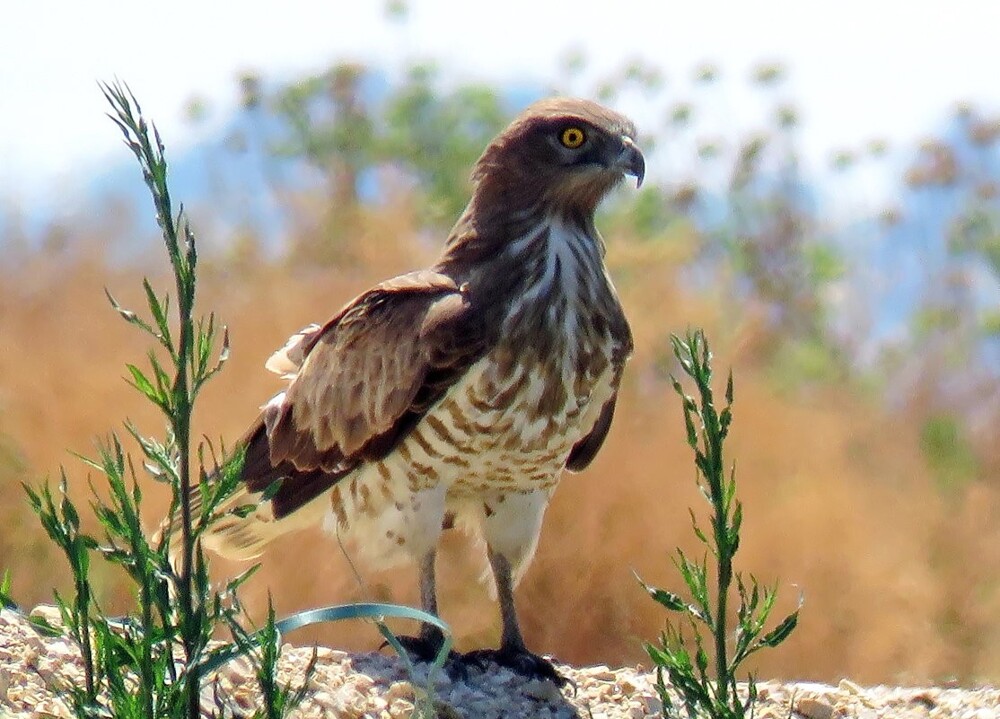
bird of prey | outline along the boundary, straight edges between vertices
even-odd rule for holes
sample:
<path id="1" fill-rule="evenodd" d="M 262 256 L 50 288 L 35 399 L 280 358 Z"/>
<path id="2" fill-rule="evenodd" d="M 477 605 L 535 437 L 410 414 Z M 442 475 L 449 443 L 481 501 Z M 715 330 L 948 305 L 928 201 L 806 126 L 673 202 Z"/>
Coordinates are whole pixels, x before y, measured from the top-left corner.
<path id="1" fill-rule="evenodd" d="M 534 103 L 491 142 L 472 169 L 473 194 L 433 267 L 386 280 L 354 299 L 322 326 L 312 325 L 291 338 L 266 364 L 287 380 L 286 388 L 263 406 L 261 414 L 243 438 L 242 494 L 234 502 L 257 505 L 249 515 L 227 514 L 204 540 L 208 547 L 231 559 L 258 556 L 267 542 L 288 531 L 321 522 L 350 539 L 370 565 L 383 568 L 408 559 L 419 566 L 422 608 L 436 615 L 435 556 L 441 530 L 457 524 L 484 541 L 503 622 L 500 649 L 471 652 L 478 664 L 490 660 L 524 674 L 560 680 L 551 663 L 527 649 L 518 623 L 513 592 L 536 549 L 544 512 L 564 470 L 580 471 L 593 460 L 608 432 L 625 363 L 632 350 L 631 332 L 604 262 L 605 245 L 593 222 L 596 206 L 628 174 L 641 183 L 646 168 L 633 124 L 620 114 L 586 100 L 555 98 Z M 405 646 L 419 657 L 433 657 L 443 640 L 438 629 L 426 625 Z"/>

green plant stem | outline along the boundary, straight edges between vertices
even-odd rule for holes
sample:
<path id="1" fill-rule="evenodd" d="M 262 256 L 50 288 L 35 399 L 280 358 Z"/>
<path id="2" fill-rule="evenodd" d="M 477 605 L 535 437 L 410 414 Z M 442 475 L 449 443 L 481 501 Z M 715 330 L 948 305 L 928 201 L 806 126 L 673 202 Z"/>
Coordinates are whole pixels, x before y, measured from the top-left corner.
<path id="1" fill-rule="evenodd" d="M 95 682 L 93 652 L 91 643 L 89 610 L 90 600 L 90 584 L 86 573 L 74 572 L 74 580 L 76 595 L 76 602 L 77 624 L 80 634 L 80 646 L 84 667 L 86 696 L 90 702 L 95 702 L 97 695 Z"/>
<path id="2" fill-rule="evenodd" d="M 705 413 L 705 431 L 710 435 L 706 447 L 707 457 L 710 467 L 707 476 L 715 515 L 713 523 L 717 552 L 716 611 L 715 618 L 717 625 L 714 632 L 715 658 L 717 685 L 716 689 L 721 705 L 728 705 L 729 683 L 726 678 L 730 676 L 727 652 L 727 637 L 728 599 L 732 581 L 733 544 L 728 535 L 730 523 L 729 512 L 730 502 L 726 492 L 722 451 L 723 438 L 718 434 L 719 424 L 710 388 L 706 393 L 703 387 L 702 396 Z M 705 377 L 706 388 L 711 377 Z"/>
<path id="3" fill-rule="evenodd" d="M 200 715 L 200 670 L 196 659 L 201 639 L 200 611 L 196 613 L 196 600 L 193 590 L 194 543 L 190 500 L 191 488 L 191 449 L 190 432 L 194 395 L 191 373 L 196 371 L 194 352 L 194 311 L 196 254 L 194 237 L 185 221 L 174 219 L 167 179 L 167 167 L 160 138 L 154 127 L 155 148 L 149 138 L 148 127 L 144 119 L 132 115 L 131 103 L 139 110 L 138 105 L 123 87 L 106 88 L 106 94 L 120 110 L 116 123 L 125 131 L 127 142 L 143 168 L 144 178 L 152 193 L 157 217 L 176 281 L 178 328 L 178 344 L 175 351 L 166 343 L 175 367 L 168 416 L 177 453 L 178 503 L 181 516 L 181 561 L 179 587 L 181 637 L 189 674 L 185 686 L 188 719 L 197 719 Z M 164 335 L 168 331 L 164 322 L 161 330 Z M 182 232 L 184 239 L 183 245 L 178 238 Z"/>
<path id="4" fill-rule="evenodd" d="M 727 603 L 730 586 L 731 564 L 731 558 L 720 556 L 717 580 L 717 599 L 716 620 L 717 624 L 714 633 L 716 674 L 717 682 L 716 689 L 720 704 L 728 705 L 728 697 L 729 683 L 727 679 L 729 675 L 727 652 Z"/>
<path id="5" fill-rule="evenodd" d="M 166 164 L 160 139 L 154 128 L 156 151 L 142 132 L 139 140 L 148 170 L 147 183 L 151 185 L 158 219 L 176 279 L 178 327 L 178 346 L 174 356 L 175 374 L 172 390 L 173 399 L 170 420 L 177 452 L 179 495 L 177 499 L 181 515 L 181 563 L 179 592 L 182 640 L 190 677 L 185 685 L 187 710 L 190 719 L 197 719 L 200 715 L 200 669 L 194 657 L 199 651 L 201 627 L 197 617 L 193 587 L 194 546 L 190 500 L 191 488 L 191 451 L 190 430 L 194 399 L 190 372 L 195 370 L 193 324 L 196 255 L 193 235 L 185 221 L 175 222 L 166 179 Z M 179 242 L 180 229 L 185 241 L 183 245 Z M 140 120 L 139 128 L 146 125 Z"/>
<path id="6" fill-rule="evenodd" d="M 190 719 L 197 719 L 200 714 L 200 698 L 197 691 L 200 684 L 199 667 L 193 660 L 198 640 L 198 626 L 193 620 L 195 615 L 192 588 L 192 572 L 194 548 L 191 532 L 192 523 L 190 503 L 191 478 L 190 471 L 190 418 L 191 414 L 188 371 L 193 353 L 190 321 L 184 321 L 191 316 L 191 298 L 179 274 L 178 284 L 180 324 L 177 372 L 174 388 L 176 412 L 174 416 L 173 427 L 178 454 L 180 486 L 179 501 L 182 519 L 182 552 L 180 597 L 182 606 L 183 627 L 182 635 L 190 676 L 186 685 L 187 693 L 186 701 Z"/>
<path id="7" fill-rule="evenodd" d="M 153 629 L 152 610 L 151 581 L 143 581 L 140 585 L 140 597 L 142 616 L 142 641 L 141 645 L 142 657 L 139 667 L 141 677 L 142 699 L 144 706 L 145 716 L 154 717 L 154 691 L 152 640 Z M 139 551 L 133 548 L 133 552 L 140 561 L 145 561 L 145 556 Z M 144 568 L 143 572 L 148 574 L 148 568 Z"/>

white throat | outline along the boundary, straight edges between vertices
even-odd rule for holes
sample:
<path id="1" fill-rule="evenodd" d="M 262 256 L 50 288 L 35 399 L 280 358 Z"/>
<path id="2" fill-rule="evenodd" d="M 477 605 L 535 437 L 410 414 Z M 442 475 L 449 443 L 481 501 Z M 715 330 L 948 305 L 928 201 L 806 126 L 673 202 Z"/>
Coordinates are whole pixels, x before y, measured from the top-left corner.
<path id="1" fill-rule="evenodd" d="M 580 321 L 579 310 L 591 306 L 596 299 L 595 294 L 606 281 L 600 241 L 590 237 L 581 229 L 554 218 L 532 229 L 522 237 L 509 244 L 507 251 L 530 265 L 534 280 L 521 297 L 515 300 L 520 307 L 537 302 L 544 303 L 544 310 L 553 321 L 557 318 L 565 334 L 573 335 Z M 513 329 L 512 324 L 517 323 L 519 312 L 514 312 L 507 320 L 505 329 Z M 595 275 L 601 279 L 595 282 Z"/>

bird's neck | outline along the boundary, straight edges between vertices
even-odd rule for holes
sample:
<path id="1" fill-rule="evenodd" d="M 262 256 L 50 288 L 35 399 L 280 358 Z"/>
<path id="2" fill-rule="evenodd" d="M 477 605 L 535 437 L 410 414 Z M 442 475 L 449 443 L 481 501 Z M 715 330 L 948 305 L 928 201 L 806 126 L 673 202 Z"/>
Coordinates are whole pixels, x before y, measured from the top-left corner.
<path id="1" fill-rule="evenodd" d="M 548 207 L 538 198 L 521 198 L 520 202 L 503 206 L 485 202 L 476 194 L 450 232 L 436 269 L 461 281 L 472 281 L 477 273 L 495 275 L 499 267 L 515 262 L 523 265 L 525 259 L 560 246 L 560 241 L 568 239 L 595 248 L 597 260 L 602 260 L 605 248 L 603 241 L 594 224 L 593 211 L 575 210 L 571 208 Z M 510 268 L 517 275 L 517 266 Z"/>
<path id="2" fill-rule="evenodd" d="M 529 336 L 537 331 L 571 331 L 574 324 L 593 312 L 616 313 L 617 299 L 604 265 L 604 244 L 590 217 L 575 217 L 563 214 L 511 213 L 501 217 L 493 214 L 485 223 L 472 206 L 457 224 L 435 269 L 454 278 L 457 283 L 467 285 L 469 298 L 485 314 L 491 315 L 491 325 L 504 335 Z"/>

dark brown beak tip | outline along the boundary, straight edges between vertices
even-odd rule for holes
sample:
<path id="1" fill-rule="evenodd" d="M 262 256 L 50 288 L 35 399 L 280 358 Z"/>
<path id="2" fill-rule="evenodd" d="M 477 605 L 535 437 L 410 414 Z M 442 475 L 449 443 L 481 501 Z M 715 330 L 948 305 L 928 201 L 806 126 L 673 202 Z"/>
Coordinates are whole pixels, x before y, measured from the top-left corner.
<path id="1" fill-rule="evenodd" d="M 645 160 L 641 151 L 636 145 L 632 139 L 626 136 L 623 139 L 624 148 L 619 159 L 619 163 L 625 173 L 635 177 L 637 190 L 642 186 L 645 174 Z"/>

